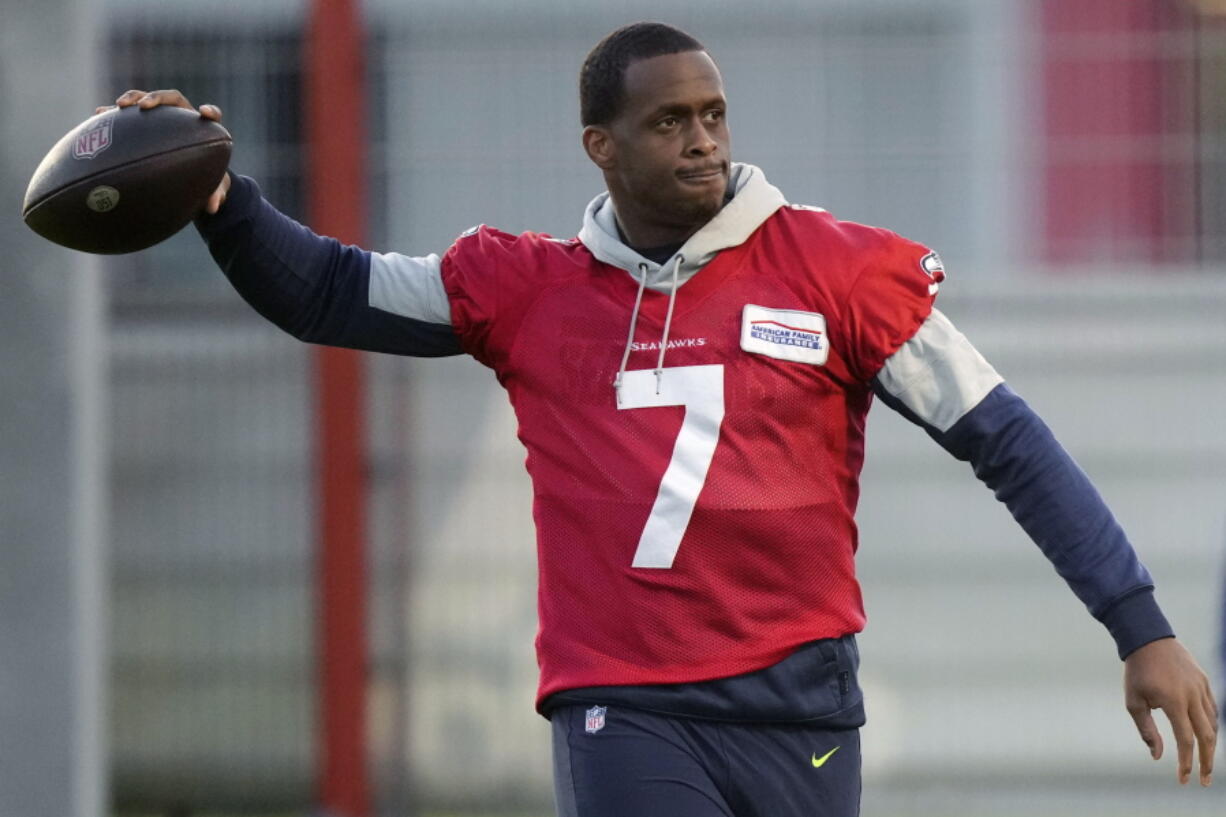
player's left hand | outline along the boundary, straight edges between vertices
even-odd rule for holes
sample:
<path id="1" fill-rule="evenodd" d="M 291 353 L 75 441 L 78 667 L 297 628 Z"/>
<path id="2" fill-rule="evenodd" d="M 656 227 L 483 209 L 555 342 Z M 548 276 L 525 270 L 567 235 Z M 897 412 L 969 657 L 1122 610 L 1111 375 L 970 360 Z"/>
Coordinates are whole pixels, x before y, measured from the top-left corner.
<path id="1" fill-rule="evenodd" d="M 1174 638 L 1164 638 L 1142 646 L 1127 656 L 1124 663 L 1125 704 L 1154 760 L 1162 756 L 1163 742 L 1150 711 L 1161 707 L 1170 722 L 1178 750 L 1178 780 L 1185 785 L 1191 775 L 1194 742 L 1199 753 L 1201 786 L 1210 786 L 1217 736 L 1217 707 L 1206 675 L 1186 648 Z"/>

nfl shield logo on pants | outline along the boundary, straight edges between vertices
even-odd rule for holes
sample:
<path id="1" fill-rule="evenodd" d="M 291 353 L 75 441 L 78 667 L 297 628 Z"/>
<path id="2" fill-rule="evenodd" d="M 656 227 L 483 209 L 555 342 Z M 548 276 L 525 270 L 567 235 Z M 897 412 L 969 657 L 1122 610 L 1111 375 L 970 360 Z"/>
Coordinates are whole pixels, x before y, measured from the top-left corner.
<path id="1" fill-rule="evenodd" d="M 590 734 L 594 734 L 604 728 L 606 721 L 606 717 L 607 707 L 601 706 L 594 706 L 586 711 L 585 731 Z"/>

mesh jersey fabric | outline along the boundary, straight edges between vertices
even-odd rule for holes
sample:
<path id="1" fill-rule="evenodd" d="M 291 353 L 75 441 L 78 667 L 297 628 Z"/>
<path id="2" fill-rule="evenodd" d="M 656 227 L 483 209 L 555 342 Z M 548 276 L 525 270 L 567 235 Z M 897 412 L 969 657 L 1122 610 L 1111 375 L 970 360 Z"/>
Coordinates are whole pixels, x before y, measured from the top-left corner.
<path id="1" fill-rule="evenodd" d="M 538 702 L 559 690 L 598 685 L 680 683 L 726 677 L 772 665 L 803 643 L 860 631 L 866 621 L 852 558 L 858 543 L 854 519 L 872 379 L 887 358 L 912 336 L 931 310 L 937 278 L 922 265 L 928 249 L 885 230 L 839 221 L 823 211 L 782 207 L 740 245 L 724 250 L 678 290 L 662 378 L 669 384 L 689 367 L 721 366 L 723 412 L 713 453 L 670 567 L 631 566 L 667 471 L 681 449 L 678 440 L 688 408 L 682 405 L 619 409 L 613 386 L 630 323 L 637 285 L 625 271 L 598 261 L 579 240 L 561 241 L 530 232 L 515 237 L 484 226 L 457 240 L 442 261 L 442 278 L 451 304 L 453 325 L 465 350 L 494 370 L 515 411 L 533 486 L 539 569 Z M 821 366 L 743 350 L 741 340 L 746 305 L 822 315 L 827 357 Z M 636 324 L 628 371 L 655 367 L 669 295 L 647 291 Z"/>

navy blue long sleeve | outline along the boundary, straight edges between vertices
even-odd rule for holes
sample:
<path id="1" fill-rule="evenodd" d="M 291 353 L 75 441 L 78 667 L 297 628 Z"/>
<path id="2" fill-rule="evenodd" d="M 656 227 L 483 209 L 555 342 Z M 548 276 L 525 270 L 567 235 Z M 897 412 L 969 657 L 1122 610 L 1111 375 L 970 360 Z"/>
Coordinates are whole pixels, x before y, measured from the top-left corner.
<path id="1" fill-rule="evenodd" d="M 261 196 L 257 183 L 246 177 L 231 173 L 232 183 L 225 205 L 216 215 L 197 218 L 196 225 L 213 257 L 237 291 L 259 314 L 302 341 L 385 353 L 429 357 L 461 354 L 459 343 L 450 326 L 417 320 L 370 307 L 368 295 L 372 255 L 365 250 L 316 234 L 278 211 Z"/>
<path id="2" fill-rule="evenodd" d="M 1174 634 L 1153 597 L 1153 579 L 1138 559 L 1132 545 L 1088 477 L 1054 437 L 1045 422 L 1003 382 L 945 432 L 928 425 L 884 389 L 876 388 L 879 398 L 923 428 L 955 458 L 970 463 L 977 477 L 993 491 L 1090 611 L 1111 632 L 1121 658 L 1148 642 Z"/>

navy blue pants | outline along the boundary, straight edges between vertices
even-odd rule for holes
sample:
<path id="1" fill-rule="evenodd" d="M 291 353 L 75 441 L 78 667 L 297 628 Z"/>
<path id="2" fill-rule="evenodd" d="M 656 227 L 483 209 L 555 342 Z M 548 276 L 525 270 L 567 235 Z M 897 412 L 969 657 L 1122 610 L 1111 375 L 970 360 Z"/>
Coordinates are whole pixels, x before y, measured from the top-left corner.
<path id="1" fill-rule="evenodd" d="M 664 716 L 627 708 L 569 705 L 552 712 L 555 795 L 559 817 L 856 817 L 859 813 L 861 784 L 859 729 L 834 730 L 801 724 L 745 724 Z"/>

